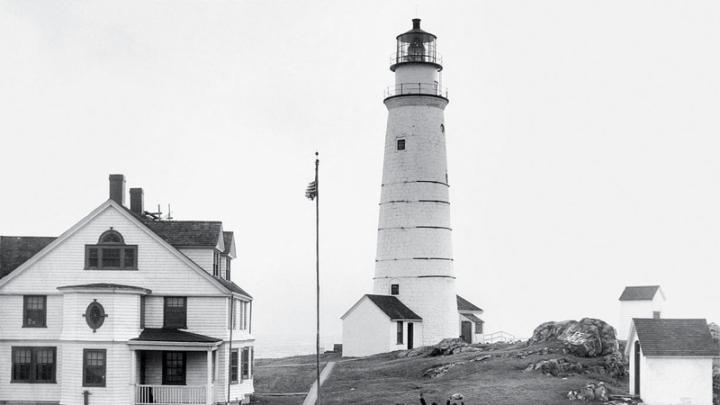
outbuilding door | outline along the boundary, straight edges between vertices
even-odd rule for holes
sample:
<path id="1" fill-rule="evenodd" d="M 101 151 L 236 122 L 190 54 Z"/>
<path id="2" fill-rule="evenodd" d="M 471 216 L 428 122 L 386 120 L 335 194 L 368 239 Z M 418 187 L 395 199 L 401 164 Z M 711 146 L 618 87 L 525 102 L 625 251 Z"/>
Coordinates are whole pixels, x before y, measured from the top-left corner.
<path id="1" fill-rule="evenodd" d="M 414 333 L 414 324 L 410 321 L 407 326 L 407 348 L 408 350 L 413 349 Z"/>
<path id="2" fill-rule="evenodd" d="M 640 344 L 636 339 L 634 347 L 634 389 L 635 395 L 640 396 L 640 357 L 641 353 Z"/>
<path id="3" fill-rule="evenodd" d="M 461 321 L 461 339 L 466 342 L 468 343 L 472 343 L 472 323 L 468 321 Z"/>

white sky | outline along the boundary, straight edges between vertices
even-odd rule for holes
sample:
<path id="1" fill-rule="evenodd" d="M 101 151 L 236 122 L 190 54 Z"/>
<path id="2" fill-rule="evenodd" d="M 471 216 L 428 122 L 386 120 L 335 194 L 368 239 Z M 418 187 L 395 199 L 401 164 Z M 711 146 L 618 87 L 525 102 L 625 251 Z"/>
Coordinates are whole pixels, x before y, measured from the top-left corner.
<path id="1" fill-rule="evenodd" d="M 615 321 L 623 285 L 661 283 L 669 300 L 668 315 L 720 318 L 719 270 L 720 266 L 720 56 L 720 2 L 714 1 L 334 1 L 0 1 L 0 169 L 2 184 L 0 235 L 58 235 L 106 199 L 108 173 L 125 173 L 129 187 L 144 187 L 147 206 L 171 203 L 176 219 L 217 219 L 236 234 L 239 258 L 234 264 L 234 279 L 256 297 L 256 332 L 310 335 L 314 332 L 314 208 L 304 197 L 304 187 L 312 179 L 314 150 L 321 152 L 322 210 L 323 333 L 327 341 L 339 341 L 340 315 L 364 293 L 371 292 L 386 111 L 382 101 L 383 89 L 394 81 L 388 63 L 396 35 L 409 29 L 411 17 L 423 17 L 423 27 L 438 35 L 438 49 L 445 59 L 444 82 L 451 92 L 446 121 L 458 292 L 486 310 L 488 331 L 504 330 L 525 337 L 541 322 L 590 316 Z"/>

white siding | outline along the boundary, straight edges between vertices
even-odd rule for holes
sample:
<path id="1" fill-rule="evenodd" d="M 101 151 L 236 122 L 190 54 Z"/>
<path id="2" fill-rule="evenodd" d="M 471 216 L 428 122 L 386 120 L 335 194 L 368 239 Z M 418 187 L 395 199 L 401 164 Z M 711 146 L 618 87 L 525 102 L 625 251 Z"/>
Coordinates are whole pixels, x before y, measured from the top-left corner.
<path id="1" fill-rule="evenodd" d="M 619 340 L 627 340 L 630 332 L 630 326 L 633 318 L 653 318 L 653 311 L 660 311 L 663 317 L 662 311 L 664 306 L 664 300 L 661 293 L 658 290 L 653 300 L 642 300 L 620 301 L 620 311 L 618 324 L 616 326 L 616 335 Z"/>
<path id="2" fill-rule="evenodd" d="M 53 295 L 48 295 L 47 299 L 46 328 L 23 328 L 23 295 L 0 295 L 0 339 L 26 339 L 31 336 L 35 339 L 55 339 L 59 337 L 62 329 L 63 298 L 56 290 Z M 34 295 L 43 295 L 42 291 Z"/>
<path id="3" fill-rule="evenodd" d="M 62 353 L 63 364 L 62 369 L 63 378 L 61 400 L 62 404 L 83 404 L 82 392 L 86 390 L 91 393 L 91 404 L 96 405 L 115 405 L 129 402 L 130 394 L 130 357 L 131 353 L 126 344 L 120 343 L 99 342 L 94 344 L 76 343 L 64 343 Z M 83 373 L 83 349 L 106 349 L 106 359 L 107 363 L 106 370 L 106 387 L 83 387 L 82 377 Z"/>
<path id="4" fill-rule="evenodd" d="M 150 289 L 156 295 L 183 295 L 192 292 L 188 295 L 212 295 L 221 294 L 221 290 L 209 280 L 189 267 L 147 233 L 110 205 L 92 221 L 73 234 L 65 241 L 0 289 L 0 294 L 12 293 L 29 294 L 56 294 L 59 286 L 93 283 L 112 283 L 139 286 Z M 138 270 L 84 270 L 86 244 L 96 244 L 100 235 L 111 227 L 122 234 L 127 244 L 138 245 Z"/>
<path id="5" fill-rule="evenodd" d="M 204 249 L 192 248 L 194 249 L 179 249 L 180 251 L 210 274 L 213 273 L 214 251 L 212 248 Z"/>
<path id="6" fill-rule="evenodd" d="M 61 349 L 54 344 L 39 342 L 23 342 L 11 343 L 6 343 L 0 344 L 0 401 L 5 400 L 25 400 L 31 398 L 37 401 L 60 401 L 60 396 L 61 385 L 63 382 L 63 374 L 60 372 L 62 363 Z M 11 346 L 31 346 L 56 347 L 56 383 L 52 384 L 41 384 L 11 383 Z"/>
<path id="7" fill-rule="evenodd" d="M 388 316 L 365 296 L 355 308 L 351 310 L 343 320 L 343 356 L 352 357 L 369 355 L 394 350 L 396 327 L 395 323 L 390 321 Z"/>

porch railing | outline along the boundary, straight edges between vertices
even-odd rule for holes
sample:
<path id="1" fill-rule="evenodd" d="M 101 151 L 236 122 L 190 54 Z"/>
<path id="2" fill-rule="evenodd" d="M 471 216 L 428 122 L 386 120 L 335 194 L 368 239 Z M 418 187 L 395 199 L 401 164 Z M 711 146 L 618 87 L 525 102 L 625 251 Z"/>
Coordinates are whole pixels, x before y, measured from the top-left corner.
<path id="1" fill-rule="evenodd" d="M 206 386 L 159 385 L 136 385 L 136 390 L 135 405 L 176 405 L 180 404 L 201 405 L 206 404 Z"/>

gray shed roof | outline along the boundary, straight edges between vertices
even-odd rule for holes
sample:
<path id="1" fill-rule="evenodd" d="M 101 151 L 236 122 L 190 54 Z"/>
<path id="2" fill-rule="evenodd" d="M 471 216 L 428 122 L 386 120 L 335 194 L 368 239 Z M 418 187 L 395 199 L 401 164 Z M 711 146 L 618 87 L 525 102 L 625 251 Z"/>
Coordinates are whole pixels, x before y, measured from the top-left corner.
<path id="1" fill-rule="evenodd" d="M 705 357 L 718 356 L 718 347 L 714 342 L 705 319 L 646 319 L 634 318 L 633 321 L 643 354 L 647 356 L 698 357 Z"/>
<path id="2" fill-rule="evenodd" d="M 366 296 L 379 308 L 391 318 L 391 320 L 423 320 L 420 316 L 415 313 L 400 301 L 396 296 L 386 295 L 375 295 L 367 294 Z"/>
<path id="3" fill-rule="evenodd" d="M 625 288 L 619 299 L 621 301 L 649 300 L 652 300 L 660 288 L 660 285 L 654 285 L 652 286 L 629 286 Z"/>

